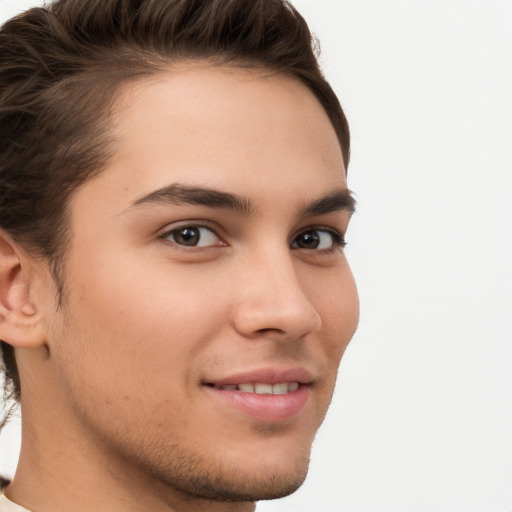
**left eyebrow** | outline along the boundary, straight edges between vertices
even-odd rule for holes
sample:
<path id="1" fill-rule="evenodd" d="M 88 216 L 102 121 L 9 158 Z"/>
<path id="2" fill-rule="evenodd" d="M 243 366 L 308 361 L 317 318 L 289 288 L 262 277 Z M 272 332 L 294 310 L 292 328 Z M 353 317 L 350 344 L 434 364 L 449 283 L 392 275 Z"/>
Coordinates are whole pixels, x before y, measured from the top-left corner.
<path id="1" fill-rule="evenodd" d="M 353 196 L 353 192 L 348 189 L 339 189 L 341 190 L 336 190 L 323 197 L 306 204 L 301 208 L 300 213 L 301 216 L 306 217 L 318 215 L 322 215 L 338 211 L 348 211 L 351 215 L 355 213 L 356 207 L 356 201 Z"/>

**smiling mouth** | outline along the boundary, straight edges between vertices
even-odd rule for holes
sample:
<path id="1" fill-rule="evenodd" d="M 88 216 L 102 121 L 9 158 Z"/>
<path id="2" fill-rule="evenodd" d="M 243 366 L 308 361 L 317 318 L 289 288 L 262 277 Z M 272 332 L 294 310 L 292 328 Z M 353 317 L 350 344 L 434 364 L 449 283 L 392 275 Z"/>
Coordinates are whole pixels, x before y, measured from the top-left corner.
<path id="1" fill-rule="evenodd" d="M 209 387 L 224 391 L 239 391 L 245 393 L 250 393 L 262 395 L 285 395 L 297 391 L 300 386 L 299 382 L 284 382 L 273 384 L 263 383 L 246 383 L 222 385 L 208 384 Z"/>
<path id="2" fill-rule="evenodd" d="M 232 411 L 238 418 L 240 413 L 246 422 L 246 419 L 273 423 L 289 421 L 299 416 L 312 396 L 312 390 L 314 379 L 310 372 L 302 368 L 293 368 L 285 370 L 267 368 L 237 373 L 230 376 L 217 379 L 207 380 L 203 385 L 213 399 L 217 400 L 223 411 Z"/>

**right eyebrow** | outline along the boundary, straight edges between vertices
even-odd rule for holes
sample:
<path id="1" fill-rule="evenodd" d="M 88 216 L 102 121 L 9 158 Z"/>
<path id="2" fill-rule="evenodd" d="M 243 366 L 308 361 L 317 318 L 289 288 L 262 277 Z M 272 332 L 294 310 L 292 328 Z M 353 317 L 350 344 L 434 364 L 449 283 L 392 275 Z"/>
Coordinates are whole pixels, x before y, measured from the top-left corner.
<path id="1" fill-rule="evenodd" d="M 172 204 L 174 205 L 187 204 L 232 210 L 232 211 L 246 215 L 250 215 L 254 209 L 251 200 L 245 197 L 226 192 L 208 188 L 191 186 L 176 183 L 154 191 L 135 200 L 129 209 L 143 205 L 154 204 Z"/>

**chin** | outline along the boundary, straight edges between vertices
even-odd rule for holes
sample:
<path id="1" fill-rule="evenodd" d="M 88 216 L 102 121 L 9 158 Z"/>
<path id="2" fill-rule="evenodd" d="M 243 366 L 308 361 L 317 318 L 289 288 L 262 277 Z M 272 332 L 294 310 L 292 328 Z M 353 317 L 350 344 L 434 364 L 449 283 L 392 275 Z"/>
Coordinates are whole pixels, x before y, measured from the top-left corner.
<path id="1" fill-rule="evenodd" d="M 176 452 L 162 460 L 161 453 L 158 463 L 154 460 L 148 464 L 148 459 L 140 459 L 140 466 L 146 466 L 145 470 L 150 473 L 170 490 L 178 491 L 182 496 L 194 499 L 224 502 L 253 502 L 280 498 L 292 494 L 303 484 L 308 472 L 310 450 L 287 446 L 288 450 L 275 450 L 271 449 L 261 450 L 257 457 L 250 449 L 242 456 L 239 451 L 236 456 L 228 449 L 219 454 L 200 454 L 196 451 Z"/>
<path id="2" fill-rule="evenodd" d="M 275 428 L 259 426 L 258 434 L 248 447 L 233 446 L 234 450 L 230 453 L 229 448 L 223 452 L 221 465 L 217 466 L 218 472 L 209 472 L 210 482 L 201 482 L 207 485 L 207 498 L 222 501 L 258 501 L 275 499 L 290 495 L 302 485 L 308 473 L 312 441 L 309 435 L 304 435 L 298 440 L 292 436 L 283 436 L 280 428 Z"/>
<path id="3" fill-rule="evenodd" d="M 189 489 L 188 494 L 197 498 L 225 502 L 252 502 L 282 498 L 295 492 L 303 483 L 307 475 L 309 464 L 309 457 L 294 465 L 284 468 L 269 467 L 257 470 L 244 467 L 251 463 L 250 459 L 244 464 L 230 468 L 229 472 L 224 473 L 195 475 L 194 479 L 190 483 L 195 490 Z"/>

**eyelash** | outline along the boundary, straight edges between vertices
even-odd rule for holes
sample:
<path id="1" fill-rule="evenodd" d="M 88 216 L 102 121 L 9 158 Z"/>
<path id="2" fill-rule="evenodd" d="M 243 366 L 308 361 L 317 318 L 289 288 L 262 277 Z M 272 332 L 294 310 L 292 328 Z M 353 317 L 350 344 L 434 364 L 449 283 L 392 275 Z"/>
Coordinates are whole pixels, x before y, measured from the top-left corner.
<path id="1" fill-rule="evenodd" d="M 343 234 L 334 229 L 323 226 L 312 226 L 306 228 L 302 230 L 293 238 L 292 243 L 300 236 L 309 233 L 313 232 L 322 233 L 327 233 L 331 236 L 332 242 L 332 246 L 328 248 L 315 250 L 315 252 L 324 253 L 331 253 L 341 249 L 345 248 L 347 244 L 344 238 Z"/>
<path id="2" fill-rule="evenodd" d="M 189 250 L 186 245 L 180 244 L 171 240 L 167 240 L 172 235 L 178 233 L 183 230 L 187 229 L 207 229 L 213 233 L 219 240 L 223 239 L 218 235 L 214 226 L 207 222 L 193 222 L 180 225 L 164 232 L 158 238 L 165 241 L 166 240 L 185 250 Z M 192 249 L 205 249 L 213 246 L 202 247 L 192 246 L 188 246 Z M 225 246 L 225 243 L 222 245 Z"/>
<path id="3" fill-rule="evenodd" d="M 332 246 L 325 249 L 311 249 L 318 253 L 331 253 L 341 249 L 345 248 L 347 244 L 344 238 L 343 234 L 334 229 L 323 226 L 309 226 L 300 231 L 292 240 L 290 247 L 294 243 L 299 236 L 312 232 L 323 233 L 328 233 L 332 239 Z M 223 240 L 216 232 L 215 228 L 210 224 L 206 222 L 194 222 L 175 227 L 162 233 L 158 238 L 161 240 L 168 241 L 184 250 L 199 249 L 205 249 L 216 246 L 211 245 L 202 247 L 200 246 L 187 246 L 168 239 L 168 238 L 177 233 L 188 228 L 192 230 L 202 228 L 210 230 L 219 240 Z M 292 247 L 292 249 L 302 249 L 299 247 Z M 222 247 L 227 245 L 223 242 Z"/>

